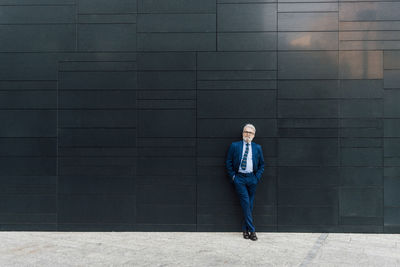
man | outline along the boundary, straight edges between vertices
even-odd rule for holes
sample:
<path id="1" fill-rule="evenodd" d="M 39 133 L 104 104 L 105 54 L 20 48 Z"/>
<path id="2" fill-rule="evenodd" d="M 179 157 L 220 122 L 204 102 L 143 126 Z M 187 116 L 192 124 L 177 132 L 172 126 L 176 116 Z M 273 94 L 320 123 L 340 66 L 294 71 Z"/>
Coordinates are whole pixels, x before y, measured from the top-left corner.
<path id="1" fill-rule="evenodd" d="M 226 167 L 231 181 L 234 185 L 240 201 L 244 216 L 242 225 L 243 235 L 244 239 L 250 239 L 254 241 L 258 239 L 256 235 L 252 216 L 253 204 L 257 185 L 261 178 L 264 171 L 264 160 L 261 146 L 252 142 L 255 135 L 256 129 L 253 124 L 246 124 L 243 128 L 243 134 L 242 132 L 243 141 L 233 142 L 229 149 L 226 160 Z"/>

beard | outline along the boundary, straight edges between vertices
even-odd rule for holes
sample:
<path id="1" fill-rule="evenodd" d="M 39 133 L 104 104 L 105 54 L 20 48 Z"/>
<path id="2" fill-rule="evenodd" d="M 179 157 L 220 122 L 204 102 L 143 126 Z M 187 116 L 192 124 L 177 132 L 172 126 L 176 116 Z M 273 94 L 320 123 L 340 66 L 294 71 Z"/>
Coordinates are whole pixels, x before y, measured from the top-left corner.
<path id="1" fill-rule="evenodd" d="M 250 143 L 251 142 L 253 138 L 249 137 L 243 137 L 243 139 L 246 143 Z"/>

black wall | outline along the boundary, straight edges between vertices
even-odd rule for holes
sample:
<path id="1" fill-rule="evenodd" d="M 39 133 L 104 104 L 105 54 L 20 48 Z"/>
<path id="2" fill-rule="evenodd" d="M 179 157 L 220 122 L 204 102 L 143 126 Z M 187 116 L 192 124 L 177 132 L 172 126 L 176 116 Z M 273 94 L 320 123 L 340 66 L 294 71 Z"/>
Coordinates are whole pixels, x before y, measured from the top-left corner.
<path id="1" fill-rule="evenodd" d="M 241 211 L 235 192 L 225 173 L 224 158 L 230 142 L 241 139 L 241 127 L 248 121 L 257 127 L 256 142 L 262 145 L 267 166 L 257 192 L 254 214 L 257 231 L 400 232 L 400 18 L 400 1 L 261 0 L 35 0 L 1 0 L 0 5 L 0 183 L 0 230 L 34 230 L 239 231 Z"/>

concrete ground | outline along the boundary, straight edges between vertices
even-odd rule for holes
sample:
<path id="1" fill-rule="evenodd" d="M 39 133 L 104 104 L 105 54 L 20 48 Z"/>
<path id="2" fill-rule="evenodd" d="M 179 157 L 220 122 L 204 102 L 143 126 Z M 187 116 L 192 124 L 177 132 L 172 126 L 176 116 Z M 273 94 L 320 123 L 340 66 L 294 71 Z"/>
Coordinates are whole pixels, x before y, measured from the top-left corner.
<path id="1" fill-rule="evenodd" d="M 358 234 L 314 233 L 258 233 L 259 240 L 255 242 L 243 239 L 240 233 L 199 233 L 177 232 L 0 232 L 0 266 L 381 266 L 400 266 L 400 234 Z"/>

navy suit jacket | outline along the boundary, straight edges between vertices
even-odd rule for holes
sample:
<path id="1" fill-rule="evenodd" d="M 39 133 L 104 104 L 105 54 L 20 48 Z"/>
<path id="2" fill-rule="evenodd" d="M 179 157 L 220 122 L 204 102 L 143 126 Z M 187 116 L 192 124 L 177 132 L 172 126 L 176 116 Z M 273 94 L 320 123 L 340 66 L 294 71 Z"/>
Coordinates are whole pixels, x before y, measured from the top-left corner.
<path id="1" fill-rule="evenodd" d="M 240 166 L 243 150 L 243 139 L 242 141 L 234 142 L 231 145 L 228 151 L 226 159 L 226 166 L 228 174 L 232 182 L 234 176 L 237 175 Z M 259 181 L 260 180 L 264 171 L 264 159 L 261 146 L 251 141 L 252 152 L 253 168 L 253 172 Z"/>

